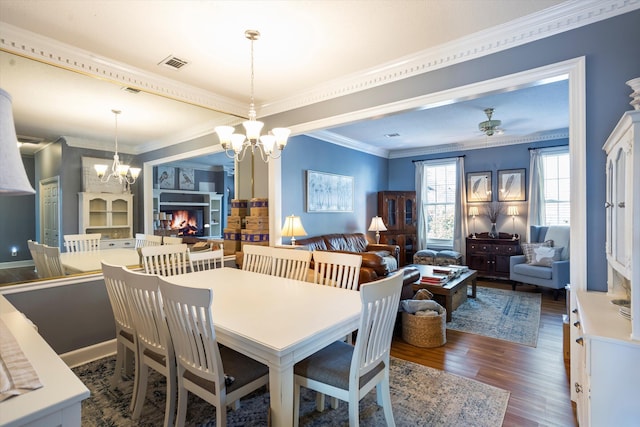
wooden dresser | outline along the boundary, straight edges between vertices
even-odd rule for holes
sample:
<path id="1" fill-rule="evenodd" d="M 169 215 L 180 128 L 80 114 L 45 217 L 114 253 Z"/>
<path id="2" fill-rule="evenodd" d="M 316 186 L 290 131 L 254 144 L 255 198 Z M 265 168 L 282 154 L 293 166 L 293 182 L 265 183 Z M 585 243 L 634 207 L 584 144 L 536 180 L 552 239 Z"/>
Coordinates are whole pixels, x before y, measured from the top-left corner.
<path id="1" fill-rule="evenodd" d="M 466 242 L 466 262 L 470 269 L 477 270 L 479 277 L 495 278 L 502 279 L 508 279 L 510 271 L 510 257 L 513 255 L 520 255 L 522 252 L 519 239 L 513 240 L 510 234 L 504 233 L 500 233 L 500 238 L 489 238 L 487 233 L 479 233 L 475 239 L 467 237 Z"/>

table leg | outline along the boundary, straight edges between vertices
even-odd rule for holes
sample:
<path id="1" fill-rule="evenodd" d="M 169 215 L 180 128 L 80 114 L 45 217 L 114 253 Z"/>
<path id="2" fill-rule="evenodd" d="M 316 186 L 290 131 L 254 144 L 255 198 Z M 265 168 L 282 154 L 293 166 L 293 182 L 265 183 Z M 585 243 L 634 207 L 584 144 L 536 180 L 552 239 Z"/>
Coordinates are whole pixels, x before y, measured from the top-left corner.
<path id="1" fill-rule="evenodd" d="M 446 319 L 447 322 L 450 322 L 452 320 L 453 304 L 453 295 L 446 295 L 445 298 Z"/>
<path id="2" fill-rule="evenodd" d="M 271 426 L 276 427 L 289 427 L 293 425 L 293 366 L 286 367 L 276 366 L 269 363 L 269 388 L 270 398 L 271 420 Z"/>
<path id="3" fill-rule="evenodd" d="M 472 279 L 471 285 L 472 287 L 472 292 L 470 296 L 472 298 L 476 298 L 476 294 L 477 278 L 474 276 Z"/>

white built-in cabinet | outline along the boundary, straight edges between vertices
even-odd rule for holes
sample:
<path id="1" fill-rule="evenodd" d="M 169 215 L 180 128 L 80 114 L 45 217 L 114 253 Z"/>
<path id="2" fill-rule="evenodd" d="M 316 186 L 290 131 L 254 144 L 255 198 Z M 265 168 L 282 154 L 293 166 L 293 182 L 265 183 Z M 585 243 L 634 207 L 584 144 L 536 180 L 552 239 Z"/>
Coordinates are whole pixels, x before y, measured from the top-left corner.
<path id="1" fill-rule="evenodd" d="M 79 202 L 79 234 L 92 233 L 101 233 L 104 246 L 101 241 L 101 247 L 119 247 L 128 246 L 127 243 L 131 243 L 133 238 L 133 195 L 128 193 L 98 193 L 78 192 Z"/>
<path id="2" fill-rule="evenodd" d="M 210 236 L 217 238 L 221 238 L 223 230 L 222 225 L 222 215 L 223 209 L 222 200 L 223 196 L 220 194 L 210 194 Z"/>
<path id="3" fill-rule="evenodd" d="M 576 307 L 572 314 L 579 337 L 574 344 L 577 370 L 573 386 L 577 397 L 577 413 L 580 426 L 637 426 L 640 419 L 640 111 L 627 111 L 620 120 L 602 148 L 606 153 L 606 245 L 608 292 L 579 291 L 576 295 Z M 612 302 L 621 300 L 630 300 L 631 319 L 623 317 L 620 312 L 620 307 Z"/>

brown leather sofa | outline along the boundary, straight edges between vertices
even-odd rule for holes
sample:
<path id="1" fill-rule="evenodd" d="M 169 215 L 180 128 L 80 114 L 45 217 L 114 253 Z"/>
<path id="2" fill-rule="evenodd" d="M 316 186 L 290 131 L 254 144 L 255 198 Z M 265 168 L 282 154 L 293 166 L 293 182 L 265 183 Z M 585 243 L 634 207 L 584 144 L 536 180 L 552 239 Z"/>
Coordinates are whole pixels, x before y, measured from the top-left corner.
<path id="1" fill-rule="evenodd" d="M 347 253 L 355 253 L 362 256 L 362 264 L 360 273 L 359 284 L 376 280 L 386 276 L 391 272 L 398 269 L 399 253 L 399 247 L 396 245 L 378 244 L 369 243 L 366 237 L 363 233 L 336 233 L 295 240 L 296 245 L 305 246 L 307 250 L 331 251 Z"/>

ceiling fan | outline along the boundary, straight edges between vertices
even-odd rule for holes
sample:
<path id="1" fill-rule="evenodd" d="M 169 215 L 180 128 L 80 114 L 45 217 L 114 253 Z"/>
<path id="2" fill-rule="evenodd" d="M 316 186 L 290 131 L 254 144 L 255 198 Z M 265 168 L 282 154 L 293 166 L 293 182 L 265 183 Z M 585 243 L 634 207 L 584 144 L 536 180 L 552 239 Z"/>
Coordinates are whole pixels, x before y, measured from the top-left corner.
<path id="1" fill-rule="evenodd" d="M 478 126 L 480 131 L 482 131 L 485 135 L 490 136 L 497 134 L 502 134 L 503 130 L 498 127 L 502 124 L 500 120 L 493 120 L 492 117 L 495 108 L 485 108 L 484 111 L 487 117 L 487 121 L 480 122 Z"/>

